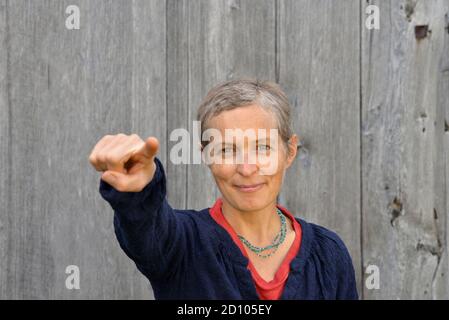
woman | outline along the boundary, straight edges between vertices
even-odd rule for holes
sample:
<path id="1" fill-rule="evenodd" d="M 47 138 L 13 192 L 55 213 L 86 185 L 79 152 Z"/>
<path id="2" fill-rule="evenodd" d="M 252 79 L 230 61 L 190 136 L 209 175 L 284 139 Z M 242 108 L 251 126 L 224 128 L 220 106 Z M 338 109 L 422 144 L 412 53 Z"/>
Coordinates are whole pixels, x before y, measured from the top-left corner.
<path id="1" fill-rule="evenodd" d="M 222 196 L 210 207 L 199 211 L 173 209 L 166 200 L 166 178 L 162 164 L 156 156 L 159 142 L 153 136 L 144 141 L 136 135 L 109 135 L 102 138 L 93 149 L 89 159 L 96 170 L 103 172 L 100 183 L 100 193 L 115 211 L 114 224 L 116 235 L 123 250 L 135 262 L 138 269 L 150 280 L 156 299 L 358 299 L 353 266 L 349 253 L 341 239 L 333 232 L 299 218 L 276 201 L 287 169 L 295 159 L 298 140 L 291 127 L 289 102 L 279 86 L 273 83 L 247 79 L 227 81 L 211 89 L 198 110 L 198 119 L 201 123 L 201 134 L 213 130 L 220 135 L 202 142 L 201 149 L 210 169 Z M 237 142 L 236 136 L 225 136 L 228 129 L 257 133 Z M 264 135 L 258 132 L 271 132 Z M 268 173 L 267 164 L 271 169 Z"/>

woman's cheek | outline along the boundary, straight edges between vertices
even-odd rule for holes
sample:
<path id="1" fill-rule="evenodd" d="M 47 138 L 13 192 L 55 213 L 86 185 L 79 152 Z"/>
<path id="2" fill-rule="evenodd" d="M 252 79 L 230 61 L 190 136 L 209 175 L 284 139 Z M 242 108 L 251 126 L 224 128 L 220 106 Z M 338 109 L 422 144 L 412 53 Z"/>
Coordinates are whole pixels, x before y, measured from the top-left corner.
<path id="1" fill-rule="evenodd" d="M 227 185 L 231 183 L 229 182 L 232 177 L 232 171 L 222 165 L 214 165 L 211 167 L 211 171 L 214 177 L 218 184 L 226 186 Z"/>

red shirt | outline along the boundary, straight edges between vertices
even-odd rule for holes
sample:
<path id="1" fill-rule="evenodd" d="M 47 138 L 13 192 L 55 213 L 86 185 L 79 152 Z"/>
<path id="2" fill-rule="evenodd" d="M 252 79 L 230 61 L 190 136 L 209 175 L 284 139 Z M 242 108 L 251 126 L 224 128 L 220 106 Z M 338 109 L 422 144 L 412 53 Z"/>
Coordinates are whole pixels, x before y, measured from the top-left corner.
<path id="1" fill-rule="evenodd" d="M 295 239 L 272 280 L 268 282 L 261 277 L 248 257 L 245 247 L 232 227 L 228 222 L 224 216 L 221 209 L 222 205 L 222 199 L 218 198 L 210 211 L 212 218 L 228 232 L 243 254 L 247 258 L 249 262 L 247 267 L 250 271 L 256 287 L 256 290 L 261 300 L 278 300 L 281 296 L 290 271 L 290 263 L 297 254 L 300 248 L 302 234 L 300 225 L 291 213 L 285 208 L 277 204 L 276 206 L 292 221 L 295 234 Z"/>

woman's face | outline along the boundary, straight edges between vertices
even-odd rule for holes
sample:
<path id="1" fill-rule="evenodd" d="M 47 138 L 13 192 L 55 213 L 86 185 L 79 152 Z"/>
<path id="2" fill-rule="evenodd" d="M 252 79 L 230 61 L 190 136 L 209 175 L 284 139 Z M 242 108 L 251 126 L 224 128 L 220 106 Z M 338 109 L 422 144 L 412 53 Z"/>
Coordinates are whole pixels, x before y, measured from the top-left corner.
<path id="1" fill-rule="evenodd" d="M 274 115 L 257 105 L 250 105 L 223 112 L 209 120 L 207 127 L 217 129 L 221 134 L 223 140 L 219 149 L 222 153 L 218 155 L 223 159 L 233 159 L 232 163 L 223 162 L 210 164 L 209 167 L 225 201 L 234 208 L 241 211 L 253 211 L 260 210 L 275 202 L 280 191 L 285 171 L 291 164 L 296 156 L 297 136 L 293 134 L 289 153 L 279 134 L 271 134 L 270 129 L 277 129 L 277 123 Z M 249 129 L 254 133 L 254 137 L 249 136 L 239 143 L 236 139 L 225 139 L 225 129 L 240 129 L 244 131 Z M 271 166 L 268 174 L 264 168 L 267 168 L 267 154 L 271 160 L 271 165 L 275 159 L 276 166 Z M 265 129 L 266 137 L 259 135 L 259 129 Z M 237 154 L 241 155 L 244 161 L 236 162 Z M 256 161 L 251 160 L 250 154 L 255 155 Z"/>

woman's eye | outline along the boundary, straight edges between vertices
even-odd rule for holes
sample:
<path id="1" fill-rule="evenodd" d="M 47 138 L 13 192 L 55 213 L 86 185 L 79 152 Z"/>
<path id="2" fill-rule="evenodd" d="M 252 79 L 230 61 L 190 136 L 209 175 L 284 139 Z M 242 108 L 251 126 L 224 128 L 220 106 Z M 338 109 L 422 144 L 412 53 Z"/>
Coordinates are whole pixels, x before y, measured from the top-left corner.
<path id="1" fill-rule="evenodd" d="M 229 153 L 234 151 L 235 150 L 231 147 L 226 147 L 228 148 L 224 148 L 222 149 L 222 153 Z"/>
<path id="2" fill-rule="evenodd" d="M 270 150 L 270 146 L 268 145 L 259 145 L 258 148 L 259 150 L 266 151 Z"/>

